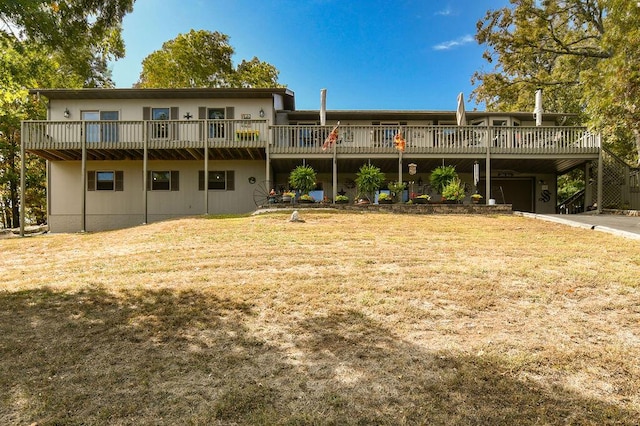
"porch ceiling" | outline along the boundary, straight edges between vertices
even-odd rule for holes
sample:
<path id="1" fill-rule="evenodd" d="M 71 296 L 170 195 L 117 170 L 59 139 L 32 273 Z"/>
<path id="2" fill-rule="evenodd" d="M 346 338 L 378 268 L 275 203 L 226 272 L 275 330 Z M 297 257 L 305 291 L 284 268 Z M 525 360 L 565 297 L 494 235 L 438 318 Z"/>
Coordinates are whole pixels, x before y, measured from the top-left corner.
<path id="1" fill-rule="evenodd" d="M 591 160 L 579 159 L 491 159 L 491 166 L 492 172 L 498 172 L 523 174 L 562 174 Z M 408 175 L 408 163 L 416 163 L 418 174 L 426 174 L 443 163 L 447 165 L 454 165 L 460 173 L 472 173 L 473 165 L 476 160 L 471 158 L 462 159 L 452 158 L 420 158 L 416 159 L 407 158 L 403 159 L 403 174 L 405 179 Z M 338 159 L 337 167 L 339 173 L 354 173 L 364 164 L 368 162 L 380 168 L 384 173 L 397 174 L 398 170 L 398 158 L 374 158 L 370 160 L 365 158 L 350 158 L 348 159 Z M 303 163 L 303 159 L 271 159 L 272 170 L 276 173 L 287 173 Z M 332 159 L 325 159 L 311 158 L 304 161 L 304 163 L 311 166 L 319 173 L 332 173 Z M 476 159 L 480 165 L 483 174 L 487 161 L 483 158 Z"/>
<path id="2" fill-rule="evenodd" d="M 244 149 L 234 148 L 209 148 L 209 160 L 266 160 L 265 150 L 260 148 L 248 148 Z M 148 160 L 204 160 L 204 149 L 193 149 L 148 149 Z M 113 161 L 122 160 L 137 160 L 142 161 L 144 156 L 144 151 L 139 149 L 123 150 L 124 149 L 112 150 L 97 150 L 87 149 L 87 160 L 92 161 L 96 160 L 101 161 L 109 160 Z M 52 161 L 82 161 L 82 150 L 29 150 L 28 152 Z"/>

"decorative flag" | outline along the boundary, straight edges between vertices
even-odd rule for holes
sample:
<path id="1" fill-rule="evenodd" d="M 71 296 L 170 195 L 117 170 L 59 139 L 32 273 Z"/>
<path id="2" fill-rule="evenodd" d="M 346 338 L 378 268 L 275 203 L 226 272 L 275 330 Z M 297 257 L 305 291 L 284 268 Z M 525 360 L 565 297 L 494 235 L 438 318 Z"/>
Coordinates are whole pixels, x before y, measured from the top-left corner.
<path id="1" fill-rule="evenodd" d="M 340 124 L 339 120 L 336 125 L 332 130 L 325 140 L 321 150 L 325 151 L 328 149 L 337 142 L 339 136 L 338 132 L 338 128 Z"/>
<path id="2" fill-rule="evenodd" d="M 394 145 L 396 149 L 402 152 L 405 152 L 406 142 L 402 135 L 402 132 L 399 130 L 397 134 L 395 135 L 394 140 Z"/>

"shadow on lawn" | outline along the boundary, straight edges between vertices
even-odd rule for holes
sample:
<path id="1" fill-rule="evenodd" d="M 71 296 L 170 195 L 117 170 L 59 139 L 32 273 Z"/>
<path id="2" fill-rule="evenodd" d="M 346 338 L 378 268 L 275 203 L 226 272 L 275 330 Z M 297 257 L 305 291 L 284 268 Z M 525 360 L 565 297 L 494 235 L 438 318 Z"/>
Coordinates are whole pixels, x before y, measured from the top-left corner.
<path id="1" fill-rule="evenodd" d="M 533 383 L 516 381 L 497 360 L 432 352 L 400 340 L 381 325 L 357 312 L 345 310 L 277 326 L 294 335 L 294 350 L 288 353 L 256 336 L 249 326 L 258 315 L 250 305 L 220 298 L 211 293 L 188 291 L 141 291 L 115 295 L 98 288 L 73 294 L 44 290 L 0 294 L 0 389 L 0 424 L 106 424 L 422 424 L 633 424 L 638 415 L 558 388 L 549 393 Z"/>

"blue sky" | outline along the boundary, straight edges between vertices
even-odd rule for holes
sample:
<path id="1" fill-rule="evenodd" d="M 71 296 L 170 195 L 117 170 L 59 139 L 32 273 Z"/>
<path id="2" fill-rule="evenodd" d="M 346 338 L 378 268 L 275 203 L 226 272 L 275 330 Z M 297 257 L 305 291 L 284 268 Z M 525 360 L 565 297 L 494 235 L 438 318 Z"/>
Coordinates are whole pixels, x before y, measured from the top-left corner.
<path id="1" fill-rule="evenodd" d="M 124 18 L 123 35 L 126 46 L 126 57 L 112 64 L 113 77 L 117 87 L 130 88 L 139 78 L 142 60 L 165 42 L 192 29 L 218 31 L 228 35 L 235 50 L 234 65 L 254 56 L 273 65 L 280 71 L 279 81 L 295 92 L 297 109 L 319 109 L 321 88 L 327 88 L 327 108 L 331 110 L 350 109 L 455 110 L 457 93 L 462 91 L 468 101 L 472 88 L 470 80 L 475 70 L 489 70 L 491 66 L 482 59 L 483 48 L 475 42 L 476 23 L 488 10 L 508 6 L 508 0 L 462 0 L 440 1 L 433 0 L 363 1 L 335 0 L 136 0 L 133 12 Z M 467 101 L 468 110 L 484 108 Z"/>

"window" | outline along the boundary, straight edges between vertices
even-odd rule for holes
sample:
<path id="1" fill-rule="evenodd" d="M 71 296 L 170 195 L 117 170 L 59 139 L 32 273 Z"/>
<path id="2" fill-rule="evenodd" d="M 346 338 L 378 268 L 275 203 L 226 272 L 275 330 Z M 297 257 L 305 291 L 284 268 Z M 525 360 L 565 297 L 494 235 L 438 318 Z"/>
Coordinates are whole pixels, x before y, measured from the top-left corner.
<path id="1" fill-rule="evenodd" d="M 208 171 L 208 190 L 225 190 L 229 191 L 234 190 L 234 171 Z M 200 169 L 199 174 L 199 190 L 204 190 L 204 171 Z"/>
<path id="2" fill-rule="evenodd" d="M 169 126 L 165 123 L 152 123 L 152 137 L 156 139 L 164 139 L 168 138 L 168 132 Z M 155 121 L 164 121 L 169 120 L 170 114 L 170 108 L 151 108 L 151 119 Z"/>
<path id="3" fill-rule="evenodd" d="M 149 171 L 147 178 L 147 190 L 156 191 L 179 191 L 179 171 Z"/>
<path id="4" fill-rule="evenodd" d="M 225 122 L 221 122 L 219 123 L 209 123 L 209 138 L 225 138 Z M 225 117 L 225 108 L 209 108 L 207 111 L 207 118 L 210 120 L 223 120 Z"/>
<path id="5" fill-rule="evenodd" d="M 115 173 L 111 171 L 106 172 L 104 171 L 97 171 L 96 174 L 96 190 L 114 190 L 115 186 Z"/>
<path id="6" fill-rule="evenodd" d="M 87 171 L 87 191 L 123 191 L 123 183 L 124 171 Z"/>
<path id="7" fill-rule="evenodd" d="M 86 140 L 88 143 L 109 142 L 118 142 L 118 124 L 115 122 L 119 120 L 119 111 L 81 111 L 81 118 L 85 123 L 85 130 Z M 115 121 L 114 123 L 100 123 L 103 121 Z"/>

